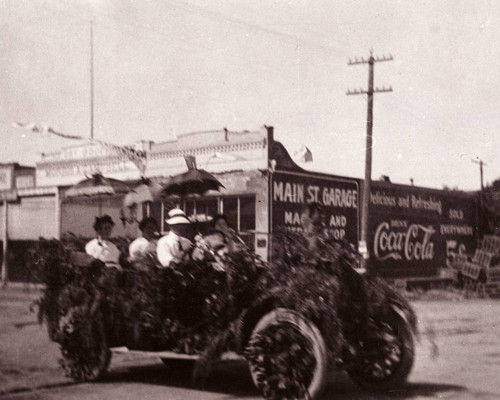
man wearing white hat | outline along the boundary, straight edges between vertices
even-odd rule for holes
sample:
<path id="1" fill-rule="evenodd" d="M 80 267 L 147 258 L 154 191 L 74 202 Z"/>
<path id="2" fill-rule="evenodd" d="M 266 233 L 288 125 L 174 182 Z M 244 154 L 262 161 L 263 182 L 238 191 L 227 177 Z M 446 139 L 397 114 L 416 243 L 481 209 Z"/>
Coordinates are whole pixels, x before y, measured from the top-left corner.
<path id="1" fill-rule="evenodd" d="M 194 232 L 192 224 L 181 209 L 176 208 L 169 211 L 168 215 L 167 224 L 169 225 L 170 231 L 157 242 L 157 254 L 160 264 L 164 267 L 168 267 L 182 262 L 187 257 L 188 257 L 193 246 L 193 242 Z"/>

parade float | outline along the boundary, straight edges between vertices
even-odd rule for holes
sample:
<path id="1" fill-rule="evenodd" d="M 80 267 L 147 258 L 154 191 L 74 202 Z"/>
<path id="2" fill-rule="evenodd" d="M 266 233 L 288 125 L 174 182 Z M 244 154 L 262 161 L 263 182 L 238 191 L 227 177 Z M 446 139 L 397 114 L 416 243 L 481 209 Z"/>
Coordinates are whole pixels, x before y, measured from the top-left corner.
<path id="1" fill-rule="evenodd" d="M 391 391 L 404 383 L 412 368 L 417 319 L 407 301 L 377 277 L 360 272 L 360 258 L 351 243 L 327 232 L 317 236 L 314 247 L 303 233 L 284 228 L 273 230 L 269 240 L 272 244 L 270 261 L 266 262 L 242 243 L 231 251 L 218 252 L 199 234 L 189 257 L 179 264 L 164 268 L 153 255 L 132 264 L 127 257 L 128 241 L 114 239 L 122 255 L 118 268 L 108 266 L 84 253 L 86 239 L 70 236 L 60 240 L 40 240 L 33 254 L 33 264 L 45 286 L 39 305 L 39 320 L 47 322 L 49 338 L 59 344 L 62 356 L 61 363 L 67 375 L 77 381 L 90 381 L 100 379 L 109 367 L 112 353 L 124 349 L 155 354 L 166 363 L 173 357 L 196 359 L 192 382 L 201 386 L 208 378 L 212 364 L 229 352 L 247 361 L 253 381 L 266 399 L 317 398 L 326 384 L 329 368 L 343 368 L 358 385 L 372 391 Z M 186 158 L 188 172 L 173 177 L 163 190 L 167 196 L 201 193 L 223 187 L 213 175 L 197 169 L 193 158 Z M 229 241 L 238 242 L 237 234 L 232 231 Z"/>
<path id="2" fill-rule="evenodd" d="M 172 356 L 196 358 L 193 374 L 194 382 L 201 384 L 207 379 L 212 364 L 229 352 L 247 360 L 253 381 L 264 397 L 269 399 L 316 398 L 327 382 L 327 371 L 332 368 L 342 368 L 360 386 L 371 391 L 390 391 L 404 384 L 411 370 L 414 358 L 414 339 L 417 331 L 415 315 L 407 301 L 378 278 L 357 272 L 359 259 L 352 247 L 327 238 L 320 242 L 321 246 L 312 254 L 301 234 L 287 231 L 275 232 L 276 254 L 272 263 L 264 262 L 246 249 L 226 255 L 223 260 L 224 268 L 214 268 L 214 259 L 208 252 L 203 259 L 189 261 L 175 268 L 159 268 L 152 259 L 138 268 L 122 260 L 122 269 L 110 268 L 97 260 L 90 260 L 82 253 L 84 242 L 76 237 L 63 240 L 40 241 L 33 255 L 34 262 L 46 286 L 39 305 L 39 320 L 47 322 L 49 337 L 60 345 L 62 357 L 61 363 L 67 375 L 77 381 L 91 381 L 101 378 L 108 368 L 112 353 L 118 348 L 155 353 L 166 362 Z"/>

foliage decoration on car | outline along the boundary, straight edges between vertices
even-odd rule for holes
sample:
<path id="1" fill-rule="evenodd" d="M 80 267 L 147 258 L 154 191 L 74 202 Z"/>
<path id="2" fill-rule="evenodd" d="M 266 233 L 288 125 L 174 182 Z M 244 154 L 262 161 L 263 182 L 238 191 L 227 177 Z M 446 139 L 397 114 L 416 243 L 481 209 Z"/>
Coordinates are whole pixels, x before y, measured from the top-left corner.
<path id="1" fill-rule="evenodd" d="M 291 346 L 280 347 L 281 329 L 270 330 L 248 343 L 248 331 L 270 307 L 282 307 L 293 310 L 314 323 L 324 337 L 329 363 L 335 363 L 342 357 L 346 347 L 375 316 L 390 312 L 388 305 L 399 300 L 404 308 L 407 304 L 377 278 L 360 276 L 354 271 L 358 258 L 351 246 L 326 239 L 320 241 L 317 252 L 311 252 L 300 233 L 281 231 L 274 234 L 273 262 L 265 263 L 246 249 L 226 256 L 224 271 L 214 268 L 210 259 L 192 260 L 176 268 L 158 269 L 153 260 L 143 261 L 139 269 L 122 260 L 123 271 L 107 268 L 96 259 L 87 267 L 79 267 L 71 263 L 71 251 L 82 251 L 87 240 L 72 236 L 61 241 L 41 239 L 33 255 L 33 268 L 37 270 L 45 284 L 44 293 L 39 303 L 39 319 L 47 322 L 50 338 L 60 344 L 67 374 L 77 380 L 91 379 L 94 365 L 103 360 L 102 343 L 88 338 L 94 336 L 103 324 L 105 342 L 109 347 L 122 346 L 140 350 L 167 350 L 201 356 L 194 371 L 195 382 L 202 384 L 210 369 L 211 363 L 227 350 L 243 352 L 238 346 L 243 341 L 246 357 L 260 368 L 260 386 L 268 398 L 300 397 L 304 392 L 310 369 L 309 354 L 306 343 L 297 338 Z M 280 353 L 272 358 L 272 366 L 262 358 L 263 352 Z M 117 246 L 122 249 L 127 249 L 127 240 L 117 239 Z M 299 358 L 305 361 L 292 367 L 291 361 Z M 287 337 L 294 337 L 294 331 L 287 331 Z M 244 320 L 250 314 L 257 320 Z M 248 310 L 261 310 L 255 314 Z"/>

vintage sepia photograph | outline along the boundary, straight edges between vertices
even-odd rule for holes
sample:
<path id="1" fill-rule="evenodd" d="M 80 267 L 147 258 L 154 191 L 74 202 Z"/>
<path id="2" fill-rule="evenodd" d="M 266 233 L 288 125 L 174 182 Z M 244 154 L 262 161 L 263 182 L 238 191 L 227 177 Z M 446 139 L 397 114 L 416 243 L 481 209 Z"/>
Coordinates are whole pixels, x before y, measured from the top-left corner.
<path id="1" fill-rule="evenodd" d="M 160 399 L 199 400 L 261 399 L 276 400 L 357 400 L 500 399 L 500 133 L 500 54 L 500 3 L 487 0 L 0 0 L 0 400 Z"/>

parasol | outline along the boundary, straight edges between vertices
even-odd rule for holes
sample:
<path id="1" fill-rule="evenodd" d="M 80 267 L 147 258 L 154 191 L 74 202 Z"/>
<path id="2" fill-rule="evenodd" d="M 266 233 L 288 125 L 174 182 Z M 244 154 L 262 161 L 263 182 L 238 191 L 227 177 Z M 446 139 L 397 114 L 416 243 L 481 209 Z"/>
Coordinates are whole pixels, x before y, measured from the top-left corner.
<path id="1" fill-rule="evenodd" d="M 224 187 L 213 175 L 205 170 L 196 168 L 196 163 L 193 156 L 185 156 L 188 167 L 188 171 L 186 172 L 172 177 L 169 182 L 165 185 L 161 193 L 166 196 L 175 195 L 183 196 L 189 194 L 201 194 L 210 190 L 218 190 Z"/>
<path id="2" fill-rule="evenodd" d="M 150 217 L 151 211 L 151 203 L 156 200 L 161 198 L 160 194 L 163 188 L 159 183 L 154 182 L 147 178 L 142 177 L 140 183 L 131 191 L 125 195 L 123 203 L 122 213 L 125 220 L 132 221 L 136 221 L 137 205 L 145 203 L 146 205 L 146 216 Z M 124 215 L 130 215 L 127 217 Z"/>
<path id="3" fill-rule="evenodd" d="M 152 202 L 160 197 L 160 193 L 163 188 L 161 185 L 146 178 L 140 181 L 142 182 L 128 193 L 126 195 L 124 199 L 124 206 L 127 207 L 133 206 L 135 204 L 139 204 L 143 203 Z"/>
<path id="4" fill-rule="evenodd" d="M 106 177 L 99 173 L 95 173 L 90 177 L 76 184 L 65 191 L 65 197 L 69 198 L 88 197 L 86 198 L 96 197 L 99 202 L 99 215 L 102 215 L 102 206 L 101 199 L 105 196 L 113 196 L 128 193 L 130 189 L 127 184 L 119 180 Z"/>

